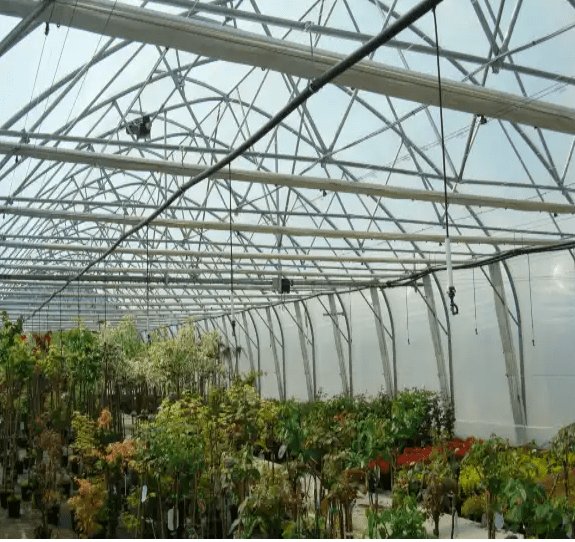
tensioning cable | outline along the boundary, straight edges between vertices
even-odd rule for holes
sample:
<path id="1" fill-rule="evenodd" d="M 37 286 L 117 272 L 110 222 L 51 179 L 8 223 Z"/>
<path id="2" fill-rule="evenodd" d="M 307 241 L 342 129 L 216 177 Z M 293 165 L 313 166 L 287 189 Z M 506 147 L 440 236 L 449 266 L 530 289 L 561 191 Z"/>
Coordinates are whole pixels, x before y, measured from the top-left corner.
<path id="1" fill-rule="evenodd" d="M 447 191 L 446 168 L 445 140 L 444 133 L 443 109 L 439 47 L 436 9 L 434 6 L 433 11 L 435 33 L 438 83 L 440 120 L 442 157 L 442 167 L 444 191 L 445 223 L 445 241 L 446 263 L 448 278 L 448 288 L 447 293 L 450 300 L 450 305 L 451 311 L 454 316 L 460 312 L 454 300 L 456 291 L 453 282 L 453 273 L 449 229 L 448 200 Z"/>

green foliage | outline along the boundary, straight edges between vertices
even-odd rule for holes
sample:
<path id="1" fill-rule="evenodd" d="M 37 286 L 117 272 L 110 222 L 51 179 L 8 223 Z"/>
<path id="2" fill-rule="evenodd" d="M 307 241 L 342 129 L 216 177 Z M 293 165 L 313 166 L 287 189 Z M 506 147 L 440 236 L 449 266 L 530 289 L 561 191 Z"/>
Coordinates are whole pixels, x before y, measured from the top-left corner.
<path id="1" fill-rule="evenodd" d="M 485 511 L 486 504 L 485 501 L 485 494 L 475 494 L 468 497 L 463 503 L 461 509 L 461 514 L 462 516 L 476 521 L 480 520 L 482 515 Z"/>
<path id="2" fill-rule="evenodd" d="M 283 530 L 282 526 L 284 519 L 285 510 L 295 504 L 291 485 L 286 470 L 281 468 L 272 469 L 265 466 L 260 479 L 252 485 L 249 496 L 240 504 L 238 523 L 244 538 L 251 538 L 256 527 L 260 527 L 264 534 L 271 538 L 279 538 Z"/>
<path id="3" fill-rule="evenodd" d="M 194 324 L 190 322 L 179 329 L 177 336 L 173 338 L 166 334 L 158 333 L 154 334 L 152 343 L 131 361 L 132 374 L 136 375 L 153 384 L 161 385 L 170 393 L 180 394 L 186 390 L 198 391 L 200 380 L 224 374 L 224 368 L 219 351 L 219 334 L 215 331 L 205 334 L 198 340 Z"/>
<path id="4" fill-rule="evenodd" d="M 499 495 L 499 508 L 503 514 L 506 522 L 512 530 L 517 531 L 524 529 L 526 536 L 530 537 L 536 535 L 554 535 L 563 523 L 563 510 L 547 498 L 544 488 L 539 484 L 512 478 L 504 484 Z"/>
<path id="5" fill-rule="evenodd" d="M 198 398 L 189 397 L 173 403 L 164 399 L 160 411 L 153 422 L 147 422 L 142 424 L 138 432 L 139 440 L 144 445 L 140 450 L 140 458 L 154 471 L 158 473 L 193 473 L 202 467 L 204 463 L 201 436 L 201 422 L 205 415 L 205 407 Z"/>
<path id="6" fill-rule="evenodd" d="M 417 508 L 417 502 L 415 497 L 406 497 L 402 502 L 401 506 L 391 510 L 384 510 L 377 512 L 370 510 L 366 512 L 368 519 L 368 538 L 405 539 L 412 538 L 426 538 L 427 534 L 425 528 L 425 515 Z"/>

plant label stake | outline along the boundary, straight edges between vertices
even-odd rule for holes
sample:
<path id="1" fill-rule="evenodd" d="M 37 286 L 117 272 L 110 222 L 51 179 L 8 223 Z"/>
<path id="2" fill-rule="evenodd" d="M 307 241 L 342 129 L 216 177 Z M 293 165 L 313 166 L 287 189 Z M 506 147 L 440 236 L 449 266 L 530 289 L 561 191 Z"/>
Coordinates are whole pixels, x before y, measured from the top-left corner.
<path id="1" fill-rule="evenodd" d="M 147 492 L 148 490 L 147 485 L 144 485 L 142 488 L 141 502 L 144 503 L 147 497 Z"/>

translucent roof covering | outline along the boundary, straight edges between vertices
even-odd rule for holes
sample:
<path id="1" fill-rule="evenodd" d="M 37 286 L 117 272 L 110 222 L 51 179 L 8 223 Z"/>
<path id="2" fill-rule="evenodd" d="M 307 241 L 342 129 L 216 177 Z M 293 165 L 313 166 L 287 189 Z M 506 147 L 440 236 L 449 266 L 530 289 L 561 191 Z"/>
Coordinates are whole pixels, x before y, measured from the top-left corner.
<path id="1" fill-rule="evenodd" d="M 413 338 L 413 322 L 424 322 L 425 349 L 436 363 L 440 389 L 454 397 L 459 375 L 453 351 L 470 349 L 464 337 L 477 337 L 478 318 L 497 340 L 482 340 L 483 360 L 504 354 L 496 367 L 511 398 L 502 419 L 513 417 L 515 427 L 527 424 L 526 390 L 529 386 L 529 355 L 524 354 L 539 314 L 541 328 L 566 316 L 546 309 L 573 288 L 572 260 L 575 109 L 575 1 L 443 0 L 436 9 L 441 78 L 438 71 L 434 17 L 431 10 L 314 95 L 226 167 L 193 185 L 147 225 L 144 221 L 194 178 L 244 143 L 313 80 L 383 30 L 394 28 L 417 3 L 411 0 L 213 0 L 0 0 L 0 207 L 0 306 L 12 318 L 23 317 L 29 329 L 61 329 L 76 325 L 72 318 L 81 317 L 91 329 L 131 313 L 143 333 L 193 317 L 231 338 L 230 322 L 237 323 L 243 360 L 255 367 L 255 351 L 269 332 L 270 370 L 277 375 L 277 395 L 290 395 L 285 359 L 303 356 L 303 365 L 290 375 L 295 388 L 312 398 L 321 382 L 321 360 L 328 348 L 339 364 L 341 380 L 322 385 L 336 392 L 355 390 L 374 391 L 367 375 L 352 368 L 352 361 L 379 350 L 386 389 L 393 394 L 399 383 L 417 385 L 426 373 L 395 365 Z M 453 338 L 445 269 L 446 201 L 457 299 L 463 310 L 458 336 Z M 531 263 L 536 277 L 554 290 L 544 298 L 532 289 Z M 369 321 L 372 329 L 364 334 L 365 350 L 350 338 Z M 498 261 L 529 251 L 532 255 L 501 266 Z M 440 97 L 443 108 L 445 162 L 442 151 Z M 545 249 L 564 249 L 557 255 L 537 254 Z M 400 284 L 414 287 L 385 294 Z M 295 385 L 299 377 L 306 379 L 307 387 Z"/>

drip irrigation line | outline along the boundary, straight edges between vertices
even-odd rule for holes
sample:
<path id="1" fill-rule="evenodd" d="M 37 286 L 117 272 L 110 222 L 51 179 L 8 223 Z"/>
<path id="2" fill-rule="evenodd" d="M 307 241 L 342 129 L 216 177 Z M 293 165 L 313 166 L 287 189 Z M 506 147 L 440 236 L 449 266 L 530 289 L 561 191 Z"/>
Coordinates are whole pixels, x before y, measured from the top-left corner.
<path id="1" fill-rule="evenodd" d="M 219 161 L 185 183 L 148 217 L 119 237 L 104 254 L 87 265 L 84 270 L 68 280 L 62 287 L 51 295 L 31 316 L 47 304 L 57 295 L 66 289 L 73 281 L 77 280 L 93 267 L 102 261 L 119 247 L 123 241 L 130 237 L 158 217 L 188 190 L 200 182 L 215 174 L 261 140 L 288 116 L 322 88 L 395 36 L 438 5 L 443 0 L 424 0 L 409 11 L 394 23 L 320 76 L 311 80 L 305 89 L 295 97 L 250 137 Z"/>

